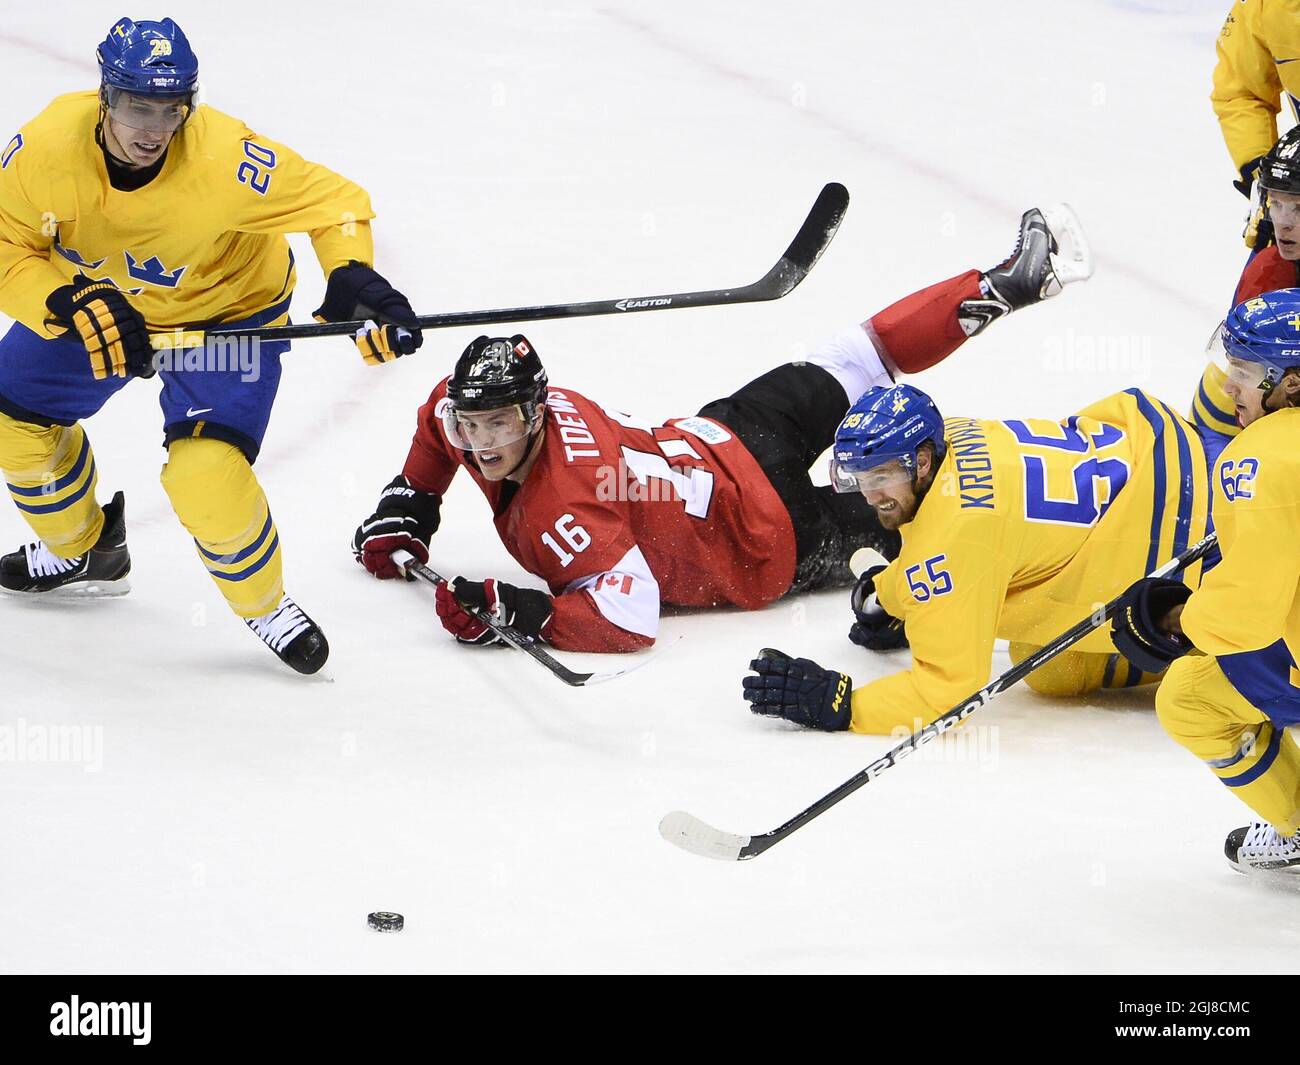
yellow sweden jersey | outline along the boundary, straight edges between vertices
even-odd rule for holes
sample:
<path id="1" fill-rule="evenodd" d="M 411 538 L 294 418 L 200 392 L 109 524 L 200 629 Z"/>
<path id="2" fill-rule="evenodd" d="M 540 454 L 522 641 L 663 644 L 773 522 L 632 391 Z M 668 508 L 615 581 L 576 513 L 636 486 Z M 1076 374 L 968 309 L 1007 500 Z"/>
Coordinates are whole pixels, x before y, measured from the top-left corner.
<path id="1" fill-rule="evenodd" d="M 1107 398 L 1062 422 L 1039 419 L 997 421 L 950 417 L 946 422 L 947 451 L 931 487 L 912 522 L 902 527 L 903 550 L 875 582 L 882 606 L 905 622 L 912 653 L 912 669 L 866 684 L 854 692 L 852 729 L 859 732 L 884 733 L 929 722 L 988 682 L 995 638 L 1041 645 L 1062 633 L 1131 583 L 1205 535 L 1208 518 L 1208 479 L 1204 455 L 1195 431 L 1163 403 L 1134 388 Z M 1108 625 L 1077 644 L 1074 650 L 1111 653 Z M 1186 579 L 1195 587 L 1200 567 L 1192 567 Z"/>
<path id="2" fill-rule="evenodd" d="M 1276 116 L 1284 92 L 1294 117 L 1300 118 L 1300 0 L 1234 0 L 1218 40 L 1211 99 L 1235 168 L 1239 170 L 1244 164 L 1268 152 L 1278 137 Z"/>
<path id="3" fill-rule="evenodd" d="M 374 261 L 369 222 L 373 215 L 366 190 L 278 143 L 252 133 L 241 121 L 201 105 L 173 138 L 160 173 L 146 186 L 128 193 L 113 188 L 94 132 L 100 114 L 97 92 L 80 92 L 59 97 L 9 141 L 0 158 L 0 310 L 47 338 L 45 297 L 80 273 L 112 282 L 125 291 L 153 330 L 245 318 L 287 297 L 294 283 L 293 261 L 284 232 L 309 232 L 325 273 L 349 260 Z"/>
<path id="4" fill-rule="evenodd" d="M 1295 665 L 1300 648 L 1300 519 L 1300 409 L 1290 408 L 1267 414 L 1242 431 L 1221 454 L 1213 478 L 1215 525 L 1223 558 L 1186 605 L 1181 620 L 1184 631 L 1198 649 L 1216 657 L 1223 672 L 1244 697 L 1275 720 L 1288 724 L 1300 723 L 1300 678 Z"/>

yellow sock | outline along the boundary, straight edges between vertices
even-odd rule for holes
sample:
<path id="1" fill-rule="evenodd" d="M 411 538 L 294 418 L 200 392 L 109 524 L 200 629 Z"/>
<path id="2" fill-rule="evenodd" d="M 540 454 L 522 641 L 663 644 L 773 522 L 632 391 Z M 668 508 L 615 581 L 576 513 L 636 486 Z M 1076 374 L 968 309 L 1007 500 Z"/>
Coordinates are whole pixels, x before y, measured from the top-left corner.
<path id="1" fill-rule="evenodd" d="M 1156 706 L 1162 726 L 1178 742 L 1207 764 L 1215 775 L 1264 820 L 1273 825 L 1283 835 L 1293 835 L 1300 827 L 1300 749 L 1291 737 L 1239 693 L 1227 679 L 1213 656 L 1193 655 L 1175 661 L 1157 693 Z"/>
<path id="2" fill-rule="evenodd" d="M 97 542 L 103 527 L 103 513 L 95 498 L 97 475 L 94 456 L 82 425 L 46 427 L 19 421 L 0 413 L 0 461 L 9 493 L 27 523 L 53 554 L 67 559 L 84 553 Z"/>
<path id="3" fill-rule="evenodd" d="M 235 614 L 243 618 L 258 617 L 276 608 L 283 594 L 282 561 L 278 536 L 264 493 L 242 451 L 220 440 L 198 437 L 173 440 L 161 480 L 179 519 L 195 540 L 200 558 Z"/>
<path id="4" fill-rule="evenodd" d="M 1079 696 L 1105 688 L 1121 688 L 1153 683 L 1160 678 L 1156 675 L 1140 673 L 1119 654 L 1068 651 L 1057 655 L 1025 678 L 1025 683 L 1033 690 L 1041 694 L 1053 697 Z M 1040 649 L 1039 645 L 1011 642 L 1009 649 L 1013 664 L 1021 661 Z"/>

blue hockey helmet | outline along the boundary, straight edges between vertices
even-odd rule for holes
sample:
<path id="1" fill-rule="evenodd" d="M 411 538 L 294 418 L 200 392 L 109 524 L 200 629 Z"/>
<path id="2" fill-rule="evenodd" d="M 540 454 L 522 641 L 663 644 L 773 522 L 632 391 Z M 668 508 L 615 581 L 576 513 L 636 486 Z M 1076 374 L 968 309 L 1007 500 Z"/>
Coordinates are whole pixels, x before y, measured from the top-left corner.
<path id="1" fill-rule="evenodd" d="M 118 90 L 141 96 L 192 97 L 198 82 L 198 61 L 183 31 L 172 19 L 135 22 L 127 17 L 116 21 L 96 51 L 103 91 Z"/>
<path id="2" fill-rule="evenodd" d="M 928 441 L 933 446 L 936 464 L 945 454 L 943 419 L 929 395 L 911 385 L 897 384 L 890 387 L 872 387 L 854 403 L 836 431 L 831 460 L 831 481 L 838 492 L 857 492 L 862 487 L 858 475 L 895 460 L 911 477 L 915 477 L 918 449 Z"/>
<path id="3" fill-rule="evenodd" d="M 1238 304 L 1229 314 L 1212 341 L 1220 343 L 1227 358 L 1226 372 L 1233 383 L 1256 388 L 1268 395 L 1288 369 L 1300 369 L 1300 289 L 1290 288 L 1268 292 Z"/>

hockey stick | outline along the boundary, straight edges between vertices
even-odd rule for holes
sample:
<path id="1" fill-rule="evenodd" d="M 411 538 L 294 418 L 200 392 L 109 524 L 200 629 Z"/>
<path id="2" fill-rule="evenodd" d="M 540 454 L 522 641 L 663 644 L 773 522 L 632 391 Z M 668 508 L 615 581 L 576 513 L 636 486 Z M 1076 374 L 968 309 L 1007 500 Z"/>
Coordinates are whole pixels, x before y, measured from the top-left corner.
<path id="1" fill-rule="evenodd" d="M 760 280 L 744 287 L 596 301 L 426 315 L 417 318 L 422 330 L 604 315 L 693 307 L 704 307 L 775 300 L 787 295 L 807 276 L 835 235 L 849 204 L 849 193 L 842 184 L 831 183 L 824 186 L 798 232 L 779 260 Z M 256 337 L 266 340 L 288 340 L 325 336 L 354 335 L 367 324 L 360 321 L 290 325 L 276 327 L 196 330 L 182 330 L 157 334 L 151 337 L 155 350 L 203 347 L 208 335 L 226 340 Z"/>
<path id="2" fill-rule="evenodd" d="M 1121 600 L 1117 597 L 1027 658 L 1020 662 L 959 704 L 891 749 L 863 770 L 774 830 L 757 836 L 745 836 L 722 832 L 683 810 L 669 813 L 660 821 L 659 830 L 664 839 L 680 848 L 701 856 L 727 861 L 741 861 L 758 856 L 844 799 L 919 748 L 963 721 L 994 698 L 1042 665 L 1106 623 L 1118 609 Z M 1151 577 L 1167 576 L 1200 559 L 1215 546 L 1216 536 L 1212 533 L 1151 573 Z"/>
<path id="3" fill-rule="evenodd" d="M 627 668 L 603 672 L 580 673 L 566 667 L 541 648 L 536 640 L 501 622 L 486 612 L 462 602 L 462 606 L 467 613 L 499 635 L 504 642 L 529 655 L 564 683 L 576 687 L 602 683 L 625 675 L 649 663 L 650 658 L 646 658 Z M 412 575 L 432 585 L 449 582 L 432 569 L 418 561 L 408 551 L 396 550 L 390 555 L 403 574 Z"/>

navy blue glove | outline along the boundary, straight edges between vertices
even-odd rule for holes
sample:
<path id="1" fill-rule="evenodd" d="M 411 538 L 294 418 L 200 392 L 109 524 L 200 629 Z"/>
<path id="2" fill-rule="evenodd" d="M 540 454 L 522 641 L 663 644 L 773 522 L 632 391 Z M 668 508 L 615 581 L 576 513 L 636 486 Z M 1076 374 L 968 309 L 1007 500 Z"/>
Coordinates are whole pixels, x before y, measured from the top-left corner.
<path id="1" fill-rule="evenodd" d="M 1258 178 L 1259 172 L 1264 156 L 1259 156 L 1246 162 L 1239 170 L 1240 178 L 1232 182 L 1233 186 L 1244 196 L 1249 200 L 1252 196 L 1253 187 Z"/>
<path id="2" fill-rule="evenodd" d="M 313 315 L 320 322 L 339 322 L 367 319 L 376 323 L 374 328 L 360 330 L 354 340 L 365 362 L 372 365 L 392 361 L 419 348 L 423 342 L 417 318 L 407 298 L 391 286 L 389 282 L 369 266 L 355 261 L 331 271 L 324 299 Z"/>
<path id="3" fill-rule="evenodd" d="M 851 594 L 851 604 L 856 620 L 849 632 L 849 638 L 853 643 L 873 651 L 884 651 L 900 649 L 909 645 L 902 621 L 888 614 L 876 598 L 874 578 L 886 567 L 878 566 L 865 571 L 859 578 Z"/>
<path id="4" fill-rule="evenodd" d="M 767 716 L 778 716 L 802 726 L 828 731 L 847 730 L 851 721 L 852 679 L 846 674 L 824 669 L 808 659 L 792 659 L 781 651 L 765 647 L 749 665 L 758 676 L 745 676 L 742 681 L 744 698 L 748 701 L 752 712 Z"/>
<path id="5" fill-rule="evenodd" d="M 1121 598 L 1119 609 L 1112 621 L 1112 640 L 1118 651 L 1131 663 L 1141 671 L 1154 674 L 1162 673 L 1172 662 L 1193 649 L 1192 643 L 1184 636 L 1166 631 L 1160 623 L 1172 608 L 1186 602 L 1193 592 L 1184 582 L 1165 578 L 1143 578 L 1129 587 Z"/>

